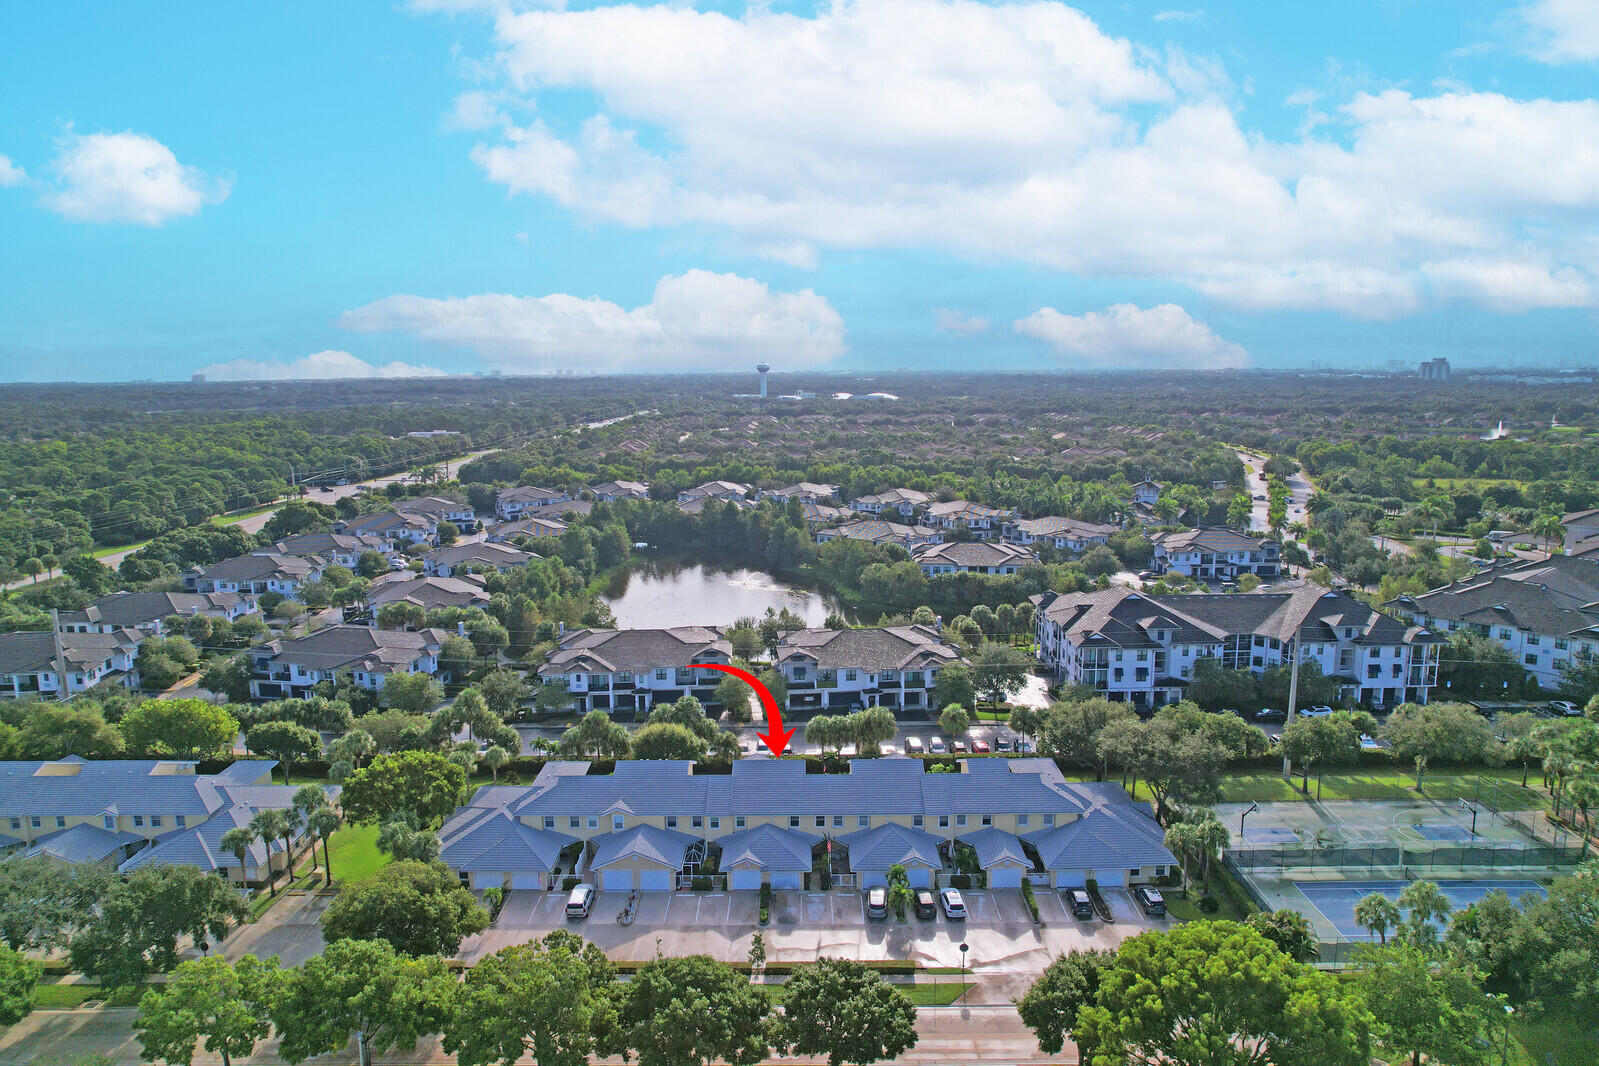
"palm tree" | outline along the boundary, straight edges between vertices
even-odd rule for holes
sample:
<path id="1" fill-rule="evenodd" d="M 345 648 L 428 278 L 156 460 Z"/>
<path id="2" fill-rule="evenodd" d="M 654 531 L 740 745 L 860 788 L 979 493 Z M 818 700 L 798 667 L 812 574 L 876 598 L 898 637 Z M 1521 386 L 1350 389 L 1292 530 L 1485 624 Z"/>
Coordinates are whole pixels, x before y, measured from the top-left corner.
<path id="1" fill-rule="evenodd" d="M 270 854 L 272 841 L 281 838 L 285 840 L 286 868 L 292 877 L 292 854 L 288 842 L 293 826 L 293 820 L 285 809 L 270 808 L 257 811 L 249 823 L 250 827 L 267 845 L 267 878 L 270 892 L 275 898 L 275 872 L 272 868 Z"/>
<path id="2" fill-rule="evenodd" d="M 249 826 L 235 827 L 223 834 L 219 842 L 221 848 L 234 854 L 238 860 L 241 872 L 241 886 L 246 885 L 248 880 L 245 859 L 246 854 L 257 838 L 257 833 Z"/>
<path id="3" fill-rule="evenodd" d="M 342 825 L 342 817 L 330 806 L 323 806 L 311 812 L 307 819 L 308 831 L 321 839 L 323 847 L 324 866 L 328 887 L 332 887 L 333 879 L 328 844 L 330 836 Z"/>
<path id="4" fill-rule="evenodd" d="M 292 800 L 293 806 L 301 822 L 308 823 L 309 816 L 316 811 L 329 805 L 326 792 L 320 785 L 306 784 L 297 789 Z M 313 863 L 313 871 L 316 867 L 316 853 L 313 845 L 311 852 Z"/>
<path id="5" fill-rule="evenodd" d="M 1557 542 L 1563 540 L 1564 534 L 1564 529 L 1560 515 L 1549 513 L 1542 513 L 1532 522 L 1532 531 L 1535 536 L 1539 537 L 1544 541 L 1546 552 L 1546 559 L 1552 556 L 1553 548 Z"/>
<path id="6" fill-rule="evenodd" d="M 1402 890 L 1398 899 L 1399 907 L 1408 912 L 1406 927 L 1411 939 L 1418 945 L 1433 938 L 1436 932 L 1432 922 L 1446 918 L 1452 910 L 1451 904 L 1434 882 L 1423 880 L 1412 882 Z"/>
<path id="7" fill-rule="evenodd" d="M 509 753 L 502 747 L 498 745 L 492 745 L 482 754 L 482 762 L 490 768 L 493 781 L 497 784 L 497 773 L 509 760 Z"/>
<path id="8" fill-rule="evenodd" d="M 1353 915 L 1355 922 L 1370 933 L 1375 932 L 1380 936 L 1382 944 L 1386 944 L 1386 933 L 1391 928 L 1397 928 L 1401 919 L 1400 911 L 1393 901 L 1378 892 L 1362 897 L 1355 905 Z"/>

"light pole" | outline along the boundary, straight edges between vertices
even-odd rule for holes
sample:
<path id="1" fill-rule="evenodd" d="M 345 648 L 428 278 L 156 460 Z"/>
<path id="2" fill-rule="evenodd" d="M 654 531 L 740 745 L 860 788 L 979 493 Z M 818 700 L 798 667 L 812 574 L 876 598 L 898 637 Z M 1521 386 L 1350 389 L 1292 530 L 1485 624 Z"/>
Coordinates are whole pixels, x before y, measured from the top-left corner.
<path id="1" fill-rule="evenodd" d="M 966 971 L 966 958 L 968 950 L 968 945 L 965 941 L 958 946 L 961 953 L 961 982 L 964 987 L 964 978 Z"/>
<path id="2" fill-rule="evenodd" d="M 1504 1019 L 1504 1025 L 1502 1049 L 1501 1066 L 1508 1066 L 1508 1052 L 1509 1030 L 1512 1018 L 1514 1014 L 1514 1009 L 1509 1003 L 1503 1003 Z"/>
<path id="3" fill-rule="evenodd" d="M 1240 825 L 1239 836 L 1240 844 L 1244 843 L 1244 821 L 1248 814 L 1258 811 L 1258 802 L 1252 802 L 1249 808 L 1242 812 L 1240 816 Z"/>

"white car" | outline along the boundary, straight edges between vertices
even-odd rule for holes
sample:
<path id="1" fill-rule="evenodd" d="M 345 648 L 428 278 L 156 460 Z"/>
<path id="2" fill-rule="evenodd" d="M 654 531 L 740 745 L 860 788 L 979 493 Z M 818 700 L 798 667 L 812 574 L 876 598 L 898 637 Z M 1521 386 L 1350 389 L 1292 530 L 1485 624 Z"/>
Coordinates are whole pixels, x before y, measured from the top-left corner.
<path id="1" fill-rule="evenodd" d="M 916 756 L 922 755 L 925 749 L 923 741 L 918 737 L 907 737 L 904 743 L 905 751 L 907 755 Z"/>
<path id="2" fill-rule="evenodd" d="M 1561 700 L 1555 700 L 1548 703 L 1549 710 L 1557 714 L 1567 716 L 1579 716 L 1583 714 L 1583 710 L 1573 702 Z"/>
<path id="3" fill-rule="evenodd" d="M 929 749 L 932 754 L 939 755 L 947 753 L 947 746 L 944 740 L 941 736 L 933 736 L 929 742 Z"/>
<path id="4" fill-rule="evenodd" d="M 940 899 L 946 918 L 950 920 L 964 920 L 967 914 L 963 898 L 959 890 L 951 888 L 940 891 Z"/>

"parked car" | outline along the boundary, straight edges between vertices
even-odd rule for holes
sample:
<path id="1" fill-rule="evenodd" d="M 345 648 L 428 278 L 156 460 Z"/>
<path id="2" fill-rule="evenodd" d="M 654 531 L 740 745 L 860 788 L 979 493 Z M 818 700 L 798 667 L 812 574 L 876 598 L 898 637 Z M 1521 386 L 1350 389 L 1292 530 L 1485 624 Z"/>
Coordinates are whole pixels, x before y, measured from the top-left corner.
<path id="1" fill-rule="evenodd" d="M 933 736 L 929 742 L 929 749 L 932 754 L 941 755 L 946 753 L 947 747 L 942 737 L 938 736 Z"/>
<path id="2" fill-rule="evenodd" d="M 936 915 L 934 896 L 930 889 L 917 889 L 914 896 L 914 908 L 916 916 L 920 919 L 934 919 Z"/>
<path id="3" fill-rule="evenodd" d="M 964 920 L 967 915 L 963 897 L 959 890 L 951 888 L 940 891 L 940 899 L 946 918 L 950 920 Z"/>
<path id="4" fill-rule="evenodd" d="M 972 741 L 972 749 L 973 753 L 988 754 L 992 750 L 990 744 L 986 741 L 980 739 Z"/>
<path id="5" fill-rule="evenodd" d="M 1149 917 L 1160 918 L 1166 916 L 1166 905 L 1163 897 L 1157 889 L 1147 885 L 1137 886 L 1134 892 L 1134 896 L 1144 913 Z"/>
<path id="6" fill-rule="evenodd" d="M 1255 717 L 1255 721 L 1284 721 L 1287 717 L 1285 709 L 1266 708 L 1256 712 Z"/>
<path id="7" fill-rule="evenodd" d="M 580 884 L 571 889 L 565 908 L 565 914 L 568 919 L 585 919 L 589 916 L 596 893 L 594 886 L 589 884 Z"/>
<path id="8" fill-rule="evenodd" d="M 1558 715 L 1569 716 L 1579 716 L 1583 714 L 1583 710 L 1573 702 L 1562 700 L 1555 700 L 1548 703 L 1548 709 Z"/>
<path id="9" fill-rule="evenodd" d="M 1319 717 L 1331 715 L 1334 710 L 1331 706 L 1323 705 L 1317 705 L 1311 707 L 1299 709 L 1298 714 L 1304 717 Z"/>
<path id="10" fill-rule="evenodd" d="M 923 754 L 925 750 L 924 744 L 921 738 L 917 737 L 907 737 L 904 743 L 904 749 L 907 755 L 915 756 L 919 756 Z"/>
<path id="11" fill-rule="evenodd" d="M 1075 918 L 1082 920 L 1093 919 L 1094 911 L 1092 901 L 1086 889 L 1077 888 L 1069 890 L 1066 895 L 1068 903 Z"/>
<path id="12" fill-rule="evenodd" d="M 868 919 L 877 920 L 887 919 L 887 903 L 886 888 L 882 886 L 875 886 L 867 890 L 866 913 Z"/>
<path id="13" fill-rule="evenodd" d="M 1009 752 L 1011 749 L 1011 741 L 1009 737 L 1003 736 L 995 738 L 994 745 L 995 752 Z"/>
<path id="14" fill-rule="evenodd" d="M 955 753 L 962 754 L 967 753 L 968 749 L 965 741 L 960 739 L 954 739 L 951 744 L 951 750 Z"/>

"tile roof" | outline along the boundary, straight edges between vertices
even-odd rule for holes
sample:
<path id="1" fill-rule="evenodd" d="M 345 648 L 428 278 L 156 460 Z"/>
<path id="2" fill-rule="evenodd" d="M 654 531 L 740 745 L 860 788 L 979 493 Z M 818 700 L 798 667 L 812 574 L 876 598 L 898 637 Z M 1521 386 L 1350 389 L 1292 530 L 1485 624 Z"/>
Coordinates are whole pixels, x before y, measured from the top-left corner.
<path id="1" fill-rule="evenodd" d="M 502 804 L 461 806 L 440 830 L 441 860 L 456 870 L 476 871 L 548 872 L 555 864 L 562 849 L 577 838 L 530 826 L 520 821 Z M 481 791 L 473 803 L 483 798 Z"/>
<path id="2" fill-rule="evenodd" d="M 720 867 L 724 870 L 733 866 L 752 866 L 763 870 L 784 871 L 810 871 L 812 864 L 812 849 L 822 838 L 816 835 L 768 823 L 763 824 L 719 838 L 717 842 L 722 849 Z"/>
<path id="3" fill-rule="evenodd" d="M 142 843 L 144 838 L 131 832 L 107 829 L 88 823 L 80 823 L 41 837 L 22 854 L 27 858 L 46 856 L 68 863 L 85 863 L 100 862 L 130 845 Z"/>
<path id="4" fill-rule="evenodd" d="M 857 668 L 871 671 L 934 667 L 962 661 L 958 651 L 944 642 L 935 627 L 922 625 L 833 630 L 824 628 L 811 628 L 783 634 L 778 646 L 776 658 L 779 663 L 800 659 L 815 663 L 822 669 Z"/>
<path id="5" fill-rule="evenodd" d="M 656 668 L 685 666 L 693 662 L 730 662 L 732 655 L 731 643 L 716 628 L 684 626 L 664 629 L 603 630 L 597 629 L 578 630 L 567 634 L 539 672 L 543 676 L 583 672 L 634 672 Z"/>
<path id="6" fill-rule="evenodd" d="M 1028 834 L 1024 839 L 1035 847 L 1045 868 L 1049 870 L 1135 868 L 1147 865 L 1176 865 L 1176 857 L 1163 845 L 1164 833 L 1153 818 L 1133 804 L 1106 805 L 1096 808 L 1080 818 L 1066 824 Z"/>
<path id="7" fill-rule="evenodd" d="M 107 813 L 118 814 L 208 815 L 226 801 L 225 789 L 251 785 L 268 775 L 276 763 L 271 760 L 240 760 L 217 775 L 196 775 L 193 763 L 168 760 L 86 760 L 73 756 L 54 761 L 0 761 L 0 816 L 54 815 L 97 816 Z"/>
<path id="8" fill-rule="evenodd" d="M 641 824 L 622 831 L 603 834 L 592 838 L 595 850 L 590 862 L 590 869 L 601 869 L 617 862 L 629 860 L 643 860 L 676 869 L 682 869 L 687 847 L 698 839 L 686 833 Z"/>
<path id="9" fill-rule="evenodd" d="M 1003 861 L 1015 862 L 1031 869 L 1032 862 L 1024 850 L 1021 839 L 1015 835 L 993 827 L 987 827 L 971 832 L 959 834 L 958 839 L 974 848 L 979 866 L 987 870 Z"/>
<path id="10" fill-rule="evenodd" d="M 937 869 L 943 864 L 938 850 L 940 838 L 923 830 L 894 823 L 887 824 L 838 837 L 838 842 L 848 849 L 849 865 L 852 870 L 885 870 L 896 864 L 928 866 Z"/>

